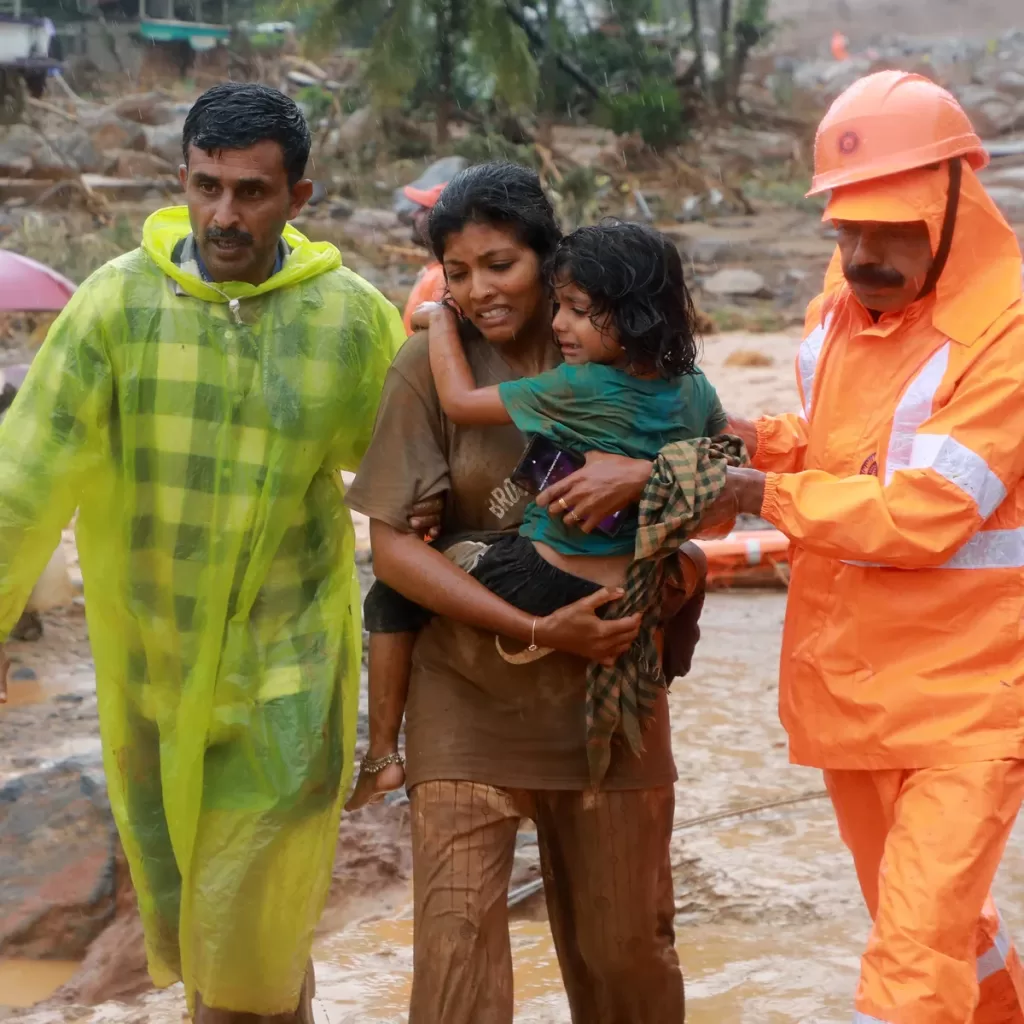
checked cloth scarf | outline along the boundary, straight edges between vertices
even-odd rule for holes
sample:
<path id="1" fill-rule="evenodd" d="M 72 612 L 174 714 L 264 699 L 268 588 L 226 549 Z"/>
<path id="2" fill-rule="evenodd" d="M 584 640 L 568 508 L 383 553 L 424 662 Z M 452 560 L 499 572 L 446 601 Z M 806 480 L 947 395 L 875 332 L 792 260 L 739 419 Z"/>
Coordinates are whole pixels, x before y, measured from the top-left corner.
<path id="1" fill-rule="evenodd" d="M 606 610 L 603 617 L 620 618 L 642 611 L 641 629 L 630 650 L 619 657 L 612 667 L 591 662 L 587 676 L 587 755 L 592 785 L 600 786 L 610 763 L 612 737 L 621 730 L 635 755 L 642 751 L 641 722 L 650 714 L 660 689 L 667 686 L 655 640 L 655 633 L 660 621 L 663 587 L 678 574 L 678 559 L 671 557 L 696 529 L 704 514 L 725 488 L 727 467 L 745 465 L 748 461 L 743 442 L 732 434 L 673 443 L 660 451 L 641 500 L 634 558 L 627 573 L 624 596 Z"/>

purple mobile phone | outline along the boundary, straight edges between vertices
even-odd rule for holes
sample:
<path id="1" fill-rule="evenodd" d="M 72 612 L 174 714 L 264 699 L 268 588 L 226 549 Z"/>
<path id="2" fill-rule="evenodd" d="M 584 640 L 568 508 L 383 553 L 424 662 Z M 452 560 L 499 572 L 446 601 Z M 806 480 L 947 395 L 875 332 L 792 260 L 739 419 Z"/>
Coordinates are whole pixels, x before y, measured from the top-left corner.
<path id="1" fill-rule="evenodd" d="M 520 461 L 510 477 L 511 481 L 530 494 L 536 494 L 585 466 L 585 457 L 576 452 L 562 448 L 540 435 L 533 435 Z M 607 516 L 598 524 L 597 529 L 606 536 L 616 536 L 630 510 L 624 509 Z"/>

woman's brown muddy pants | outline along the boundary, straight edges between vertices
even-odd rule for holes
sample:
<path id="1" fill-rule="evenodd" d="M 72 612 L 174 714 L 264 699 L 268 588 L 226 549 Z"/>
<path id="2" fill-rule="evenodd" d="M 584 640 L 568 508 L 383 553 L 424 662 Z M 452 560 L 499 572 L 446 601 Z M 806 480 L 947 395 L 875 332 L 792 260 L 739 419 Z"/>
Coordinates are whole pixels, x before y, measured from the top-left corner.
<path id="1" fill-rule="evenodd" d="M 574 1024 L 682 1024 L 684 1017 L 683 979 L 674 945 L 674 904 L 669 849 L 674 810 L 674 788 L 602 792 L 585 808 L 583 792 L 506 790 L 471 782 L 439 781 L 418 784 L 411 792 L 415 900 L 414 975 L 409 1024 L 511 1024 L 513 1017 L 513 976 L 506 900 L 520 819 L 535 820 L 550 924 Z"/>

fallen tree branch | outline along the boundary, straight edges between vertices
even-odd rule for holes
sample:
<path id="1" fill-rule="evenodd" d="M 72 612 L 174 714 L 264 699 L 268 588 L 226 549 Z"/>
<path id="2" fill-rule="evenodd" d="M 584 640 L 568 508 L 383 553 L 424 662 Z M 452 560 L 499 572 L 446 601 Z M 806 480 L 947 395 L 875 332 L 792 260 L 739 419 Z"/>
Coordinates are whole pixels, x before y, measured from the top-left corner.
<path id="1" fill-rule="evenodd" d="M 49 103 L 29 97 L 26 101 L 31 108 L 56 115 L 74 123 L 79 123 L 79 119 L 77 115 Z"/>
<path id="2" fill-rule="evenodd" d="M 589 94 L 595 99 L 604 100 L 603 90 L 591 79 L 572 61 L 561 54 L 556 52 L 555 60 L 559 67 L 571 77 Z M 504 0 L 504 7 L 507 14 L 512 21 L 521 28 L 533 45 L 543 49 L 546 44 L 542 35 L 525 17 L 521 9 L 516 5 L 515 0 Z"/>

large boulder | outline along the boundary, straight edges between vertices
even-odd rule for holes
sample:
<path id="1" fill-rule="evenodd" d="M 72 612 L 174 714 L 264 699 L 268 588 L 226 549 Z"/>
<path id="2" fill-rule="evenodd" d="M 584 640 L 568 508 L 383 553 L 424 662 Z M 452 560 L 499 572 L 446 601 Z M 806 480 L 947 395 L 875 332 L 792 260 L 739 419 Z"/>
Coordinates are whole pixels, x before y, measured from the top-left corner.
<path id="1" fill-rule="evenodd" d="M 17 956 L 38 959 L 82 959 L 91 943 L 111 921 L 115 913 L 117 836 L 108 801 L 100 759 L 70 760 L 11 779 L 0 790 L 0 957 Z"/>
<path id="2" fill-rule="evenodd" d="M 175 167 L 179 167 L 182 162 L 182 137 L 185 119 L 181 118 L 171 123 L 157 126 L 144 126 L 143 130 L 146 137 L 148 150 L 157 155 Z"/>
<path id="3" fill-rule="evenodd" d="M 39 132 L 25 124 L 15 124 L 7 127 L 0 127 L 0 177 L 29 178 L 62 178 L 74 176 L 78 169 Z"/>
<path id="4" fill-rule="evenodd" d="M 772 294 L 763 276 L 753 270 L 745 268 L 723 268 L 702 282 L 702 287 L 708 293 L 718 296 L 733 296 L 769 298 Z"/>
<path id="5" fill-rule="evenodd" d="M 103 152 L 116 149 L 121 150 L 145 150 L 148 144 L 147 135 L 142 125 L 124 119 L 106 111 L 102 111 L 96 115 L 82 120 L 82 126 L 98 151 Z"/>
<path id="6" fill-rule="evenodd" d="M 127 95 L 108 106 L 105 111 L 118 118 L 142 125 L 157 126 L 174 123 L 178 118 L 173 103 L 163 94 L 156 92 Z"/>
<path id="7" fill-rule="evenodd" d="M 177 175 L 180 162 L 172 164 L 161 156 L 155 153 L 130 150 L 113 150 L 107 154 L 112 164 L 108 172 L 118 178 L 154 179 Z"/>

